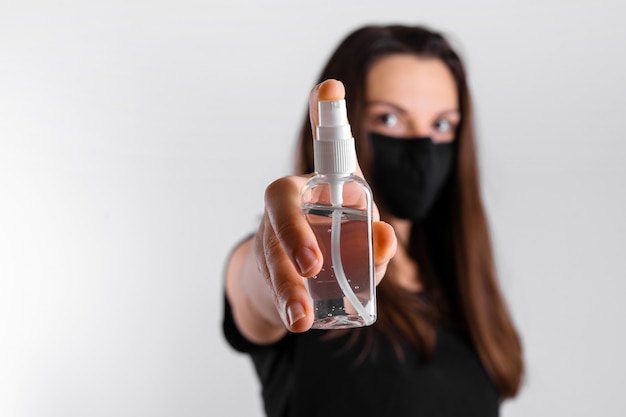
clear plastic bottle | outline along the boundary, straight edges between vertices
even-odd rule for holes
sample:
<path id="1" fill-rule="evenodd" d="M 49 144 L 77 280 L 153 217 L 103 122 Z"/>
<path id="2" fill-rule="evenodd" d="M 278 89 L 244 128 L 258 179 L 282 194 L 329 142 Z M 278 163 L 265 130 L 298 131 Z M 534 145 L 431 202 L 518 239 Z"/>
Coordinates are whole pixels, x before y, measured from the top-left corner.
<path id="1" fill-rule="evenodd" d="M 314 307 L 315 317 L 312 328 L 331 329 L 368 326 L 376 321 L 376 293 L 373 262 L 372 229 L 372 195 L 369 185 L 360 177 L 356 176 L 356 157 L 355 146 L 348 121 L 345 100 L 319 101 L 319 125 L 317 129 L 317 138 L 314 143 L 315 176 L 308 181 L 302 192 L 303 212 L 316 236 L 324 258 L 323 266 L 319 274 L 306 280 L 309 293 Z"/>

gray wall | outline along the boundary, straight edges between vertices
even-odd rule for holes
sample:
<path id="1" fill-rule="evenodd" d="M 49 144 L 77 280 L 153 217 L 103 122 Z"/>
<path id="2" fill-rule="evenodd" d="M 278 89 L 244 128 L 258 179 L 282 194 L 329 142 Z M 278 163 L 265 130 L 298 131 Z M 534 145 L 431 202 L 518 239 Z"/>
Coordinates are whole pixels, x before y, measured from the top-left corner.
<path id="1" fill-rule="evenodd" d="M 351 1 L 175 1 L 117 0 L 102 2 L 1 1 L 0 8 L 0 416 L 261 416 L 259 388 L 248 359 L 229 350 L 220 333 L 223 261 L 237 240 L 253 230 L 262 208 L 263 188 L 274 178 L 289 173 L 296 127 L 304 114 L 308 92 L 331 49 L 350 30 L 365 23 L 425 23 L 449 34 L 466 60 L 477 109 L 484 192 L 493 231 L 502 285 L 524 340 L 528 374 L 521 396 L 503 405 L 503 416 L 625 416 L 621 390 L 625 385 L 624 291 L 626 136 L 623 131 L 626 102 L 626 33 L 620 1 Z"/>

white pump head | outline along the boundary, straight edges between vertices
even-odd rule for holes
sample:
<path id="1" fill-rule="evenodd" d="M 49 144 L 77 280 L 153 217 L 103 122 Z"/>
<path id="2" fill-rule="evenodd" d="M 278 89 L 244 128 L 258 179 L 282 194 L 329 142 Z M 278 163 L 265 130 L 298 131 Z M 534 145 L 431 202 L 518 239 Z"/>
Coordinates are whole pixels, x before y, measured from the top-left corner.
<path id="1" fill-rule="evenodd" d="M 318 101 L 319 119 L 319 126 L 329 127 L 342 126 L 349 126 L 347 115 L 347 111 L 345 99 L 339 100 Z"/>
<path id="2" fill-rule="evenodd" d="M 350 126 L 348 122 L 346 104 L 345 99 L 338 100 L 318 101 L 319 119 L 319 124 L 317 127 L 317 140 L 314 141 L 314 154 L 315 170 L 318 174 L 343 175 L 348 175 L 356 172 L 356 156 L 354 139 L 352 136 Z"/>

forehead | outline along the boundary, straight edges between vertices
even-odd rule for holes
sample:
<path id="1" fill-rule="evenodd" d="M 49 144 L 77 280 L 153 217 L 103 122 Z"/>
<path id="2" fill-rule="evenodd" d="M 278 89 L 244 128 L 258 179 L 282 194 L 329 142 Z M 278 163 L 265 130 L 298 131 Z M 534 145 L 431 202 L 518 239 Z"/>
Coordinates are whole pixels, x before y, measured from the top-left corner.
<path id="1" fill-rule="evenodd" d="M 374 63 L 367 74 L 366 85 L 366 98 L 368 103 L 381 101 L 396 104 L 409 109 L 414 108 L 418 109 L 425 106 L 442 110 L 458 109 L 458 95 L 455 80 L 449 68 L 439 58 L 426 58 L 408 54 L 395 54 L 380 59 Z"/>

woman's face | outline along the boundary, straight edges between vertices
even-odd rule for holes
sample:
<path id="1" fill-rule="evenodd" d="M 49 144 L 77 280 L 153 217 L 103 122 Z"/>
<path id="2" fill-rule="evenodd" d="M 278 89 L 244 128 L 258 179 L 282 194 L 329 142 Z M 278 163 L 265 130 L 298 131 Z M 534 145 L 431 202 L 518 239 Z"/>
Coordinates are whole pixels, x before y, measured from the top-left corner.
<path id="1" fill-rule="evenodd" d="M 461 118 L 455 81 L 451 72 L 439 58 L 424 58 L 409 54 L 395 54 L 383 58 L 374 63 L 366 78 L 366 126 L 369 131 L 395 137 L 430 137 L 435 142 L 449 142 L 454 140 L 455 129 Z"/>

